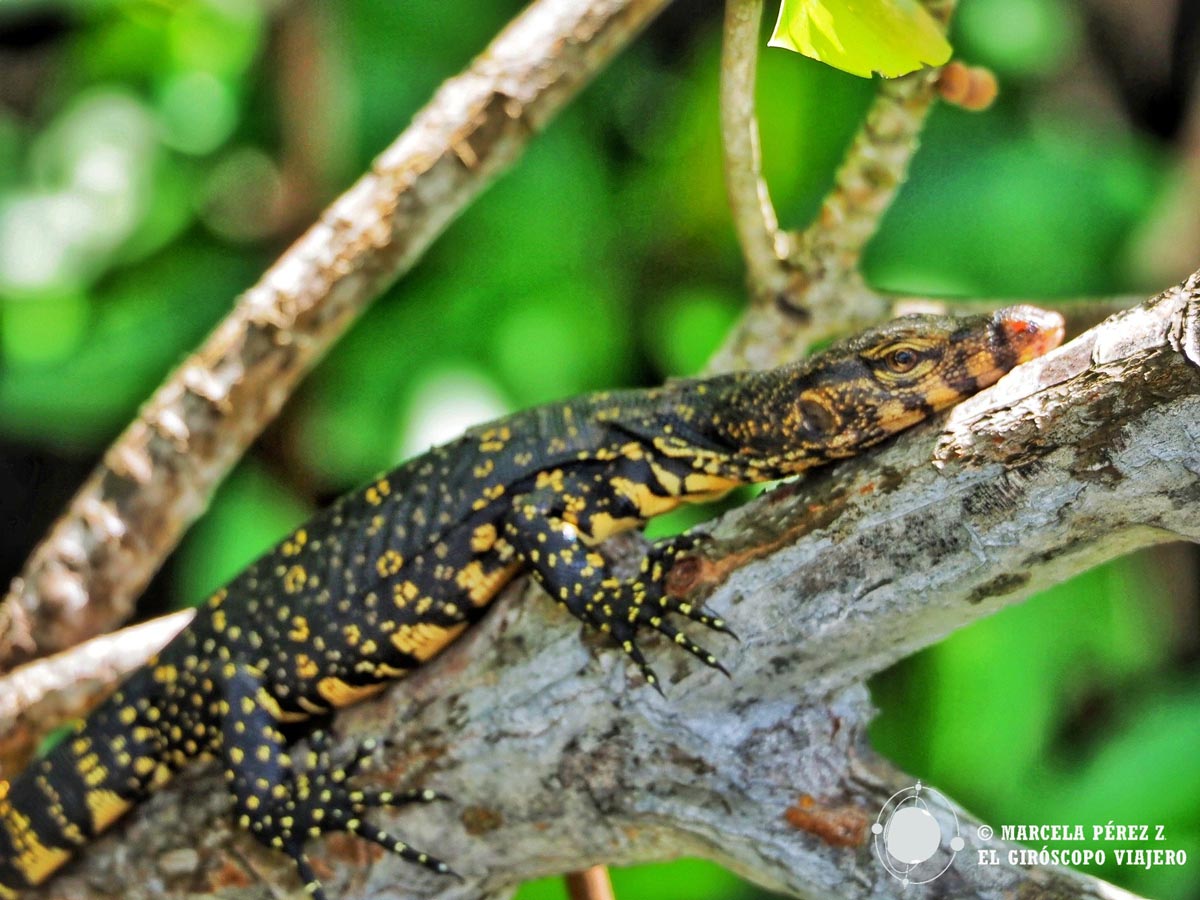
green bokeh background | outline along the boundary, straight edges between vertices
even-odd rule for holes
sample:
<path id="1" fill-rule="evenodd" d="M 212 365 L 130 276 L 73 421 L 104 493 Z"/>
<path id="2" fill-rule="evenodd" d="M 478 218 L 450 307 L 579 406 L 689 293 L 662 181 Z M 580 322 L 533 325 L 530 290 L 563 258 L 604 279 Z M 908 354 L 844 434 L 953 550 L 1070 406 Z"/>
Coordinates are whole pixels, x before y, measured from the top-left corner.
<path id="1" fill-rule="evenodd" d="M 522 5 L 514 0 L 426 0 L 264 4 L 243 0 L 16 2 L 0 8 L 0 484 L 5 493 L 4 576 L 10 576 L 96 457 L 165 374 L 228 311 L 231 301 L 403 127 L 441 80 L 457 72 Z M 744 305 L 743 271 L 726 208 L 716 121 L 719 3 L 677 4 L 534 142 L 516 169 L 491 188 L 331 353 L 224 486 L 145 597 L 145 615 L 202 598 L 322 502 L 476 419 L 594 388 L 653 383 L 700 368 Z M 962 632 L 876 679 L 876 746 L 992 823 L 1162 823 L 1172 846 L 1200 859 L 1200 673 L 1193 555 L 1179 549 L 1112 563 Z M 1004 95 L 985 115 L 938 108 L 906 186 L 867 254 L 872 282 L 901 291 L 1023 298 L 1058 298 L 1160 289 L 1183 272 L 1148 272 L 1140 251 L 1176 181 L 1173 148 L 1129 128 L 1103 99 L 1083 103 L 1065 89 L 1091 53 L 1075 8 L 1064 0 L 968 0 L 954 32 L 958 50 L 1002 76 Z M 764 54 L 759 95 L 767 173 L 783 220 L 796 225 L 812 214 L 873 92 L 870 84 L 775 49 Z M 687 861 L 614 873 L 619 897 L 694 900 L 759 896 L 754 889 L 709 863 Z M 1092 871 L 1152 898 L 1200 897 L 1200 861 L 1179 869 Z M 526 886 L 523 899 L 564 897 L 559 880 Z"/>

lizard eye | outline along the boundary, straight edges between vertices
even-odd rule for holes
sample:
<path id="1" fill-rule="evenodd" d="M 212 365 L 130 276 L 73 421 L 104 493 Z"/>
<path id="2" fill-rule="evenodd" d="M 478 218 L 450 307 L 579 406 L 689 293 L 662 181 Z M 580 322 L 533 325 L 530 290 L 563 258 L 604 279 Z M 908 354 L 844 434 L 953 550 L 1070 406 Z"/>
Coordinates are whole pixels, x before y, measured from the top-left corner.
<path id="1" fill-rule="evenodd" d="M 909 348 L 902 347 L 891 351 L 884 358 L 884 362 L 889 370 L 897 374 L 904 374 L 910 372 L 917 364 L 920 358 L 917 352 Z"/>

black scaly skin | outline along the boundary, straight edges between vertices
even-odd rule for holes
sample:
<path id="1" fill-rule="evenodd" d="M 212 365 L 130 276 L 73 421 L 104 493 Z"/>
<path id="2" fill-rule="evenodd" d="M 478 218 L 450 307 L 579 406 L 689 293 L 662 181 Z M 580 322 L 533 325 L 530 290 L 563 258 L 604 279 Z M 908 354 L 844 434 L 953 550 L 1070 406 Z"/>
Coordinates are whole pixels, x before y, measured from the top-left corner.
<path id="1" fill-rule="evenodd" d="M 320 735 L 302 759 L 293 756 L 280 728 L 370 696 L 429 659 L 481 616 L 505 583 L 526 571 L 587 626 L 610 633 L 652 686 L 659 686 L 636 643 L 644 628 L 663 632 L 710 667 L 720 663 L 668 621 L 671 613 L 721 632 L 723 621 L 664 592 L 673 559 L 692 545 L 687 535 L 656 543 L 635 577 L 623 581 L 611 573 L 600 542 L 684 502 L 708 499 L 740 484 L 784 477 L 818 464 L 854 455 L 967 396 L 1062 340 L 1060 316 L 1019 306 L 985 318 L 907 317 L 837 345 L 811 360 L 771 371 L 676 382 L 661 388 L 596 394 L 531 410 L 482 426 L 407 463 L 314 517 L 207 601 L 189 628 L 125 683 L 69 737 L 10 784 L 0 781 L 0 900 L 44 881 L 95 835 L 193 759 L 211 756 L 222 761 L 238 821 L 259 840 L 292 856 L 312 897 L 325 898 L 303 851 L 306 841 L 332 831 L 351 831 L 438 873 L 448 866 L 374 827 L 366 817 L 370 808 L 437 799 L 429 790 L 402 795 L 353 789 L 348 781 L 372 747 L 341 768 L 331 765 Z"/>

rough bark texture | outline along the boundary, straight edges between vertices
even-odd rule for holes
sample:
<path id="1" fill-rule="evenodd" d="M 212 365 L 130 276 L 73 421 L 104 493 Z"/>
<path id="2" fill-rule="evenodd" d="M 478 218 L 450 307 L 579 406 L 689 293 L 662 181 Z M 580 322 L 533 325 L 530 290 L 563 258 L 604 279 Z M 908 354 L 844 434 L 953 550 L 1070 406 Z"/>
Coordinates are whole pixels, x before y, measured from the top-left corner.
<path id="1" fill-rule="evenodd" d="M 386 694 L 339 717 L 346 735 L 389 735 L 394 741 L 376 778 L 390 785 L 431 785 L 457 798 L 451 803 L 379 816 L 415 844 L 448 857 L 466 877 L 465 884 L 429 876 L 350 838 L 337 837 L 313 849 L 321 873 L 341 898 L 470 897 L 499 893 L 524 880 L 597 862 L 626 863 L 695 854 L 715 859 L 768 888 L 798 897 L 884 898 L 905 895 L 873 856 L 869 828 L 886 799 L 912 780 L 873 755 L 863 740 L 871 709 L 863 679 L 942 636 L 1103 560 L 1161 540 L 1200 539 L 1195 513 L 1200 485 L 1200 273 L 1185 285 L 1114 318 L 957 408 L 946 421 L 914 431 L 879 452 L 771 493 L 716 522 L 702 560 L 681 569 L 678 580 L 702 593 L 743 635 L 740 644 L 706 635 L 734 675 L 731 681 L 696 664 L 662 640 L 645 641 L 669 696 L 650 691 L 605 642 L 581 637 L 579 627 L 532 588 L 518 588 L 438 661 Z M 155 798 L 39 896 L 177 898 L 213 891 L 224 897 L 271 897 L 269 885 L 297 885 L 287 861 L 233 832 L 219 778 L 192 774 Z M 921 894 L 938 898 L 1128 897 L 1089 877 L 1057 869 L 1007 865 L 999 840 L 981 841 L 973 817 L 958 811 L 967 854 Z M 1001 865 L 984 868 L 971 862 L 980 847 L 1000 849 Z"/>
<path id="2" fill-rule="evenodd" d="M 669 0 L 538 0 L 500 34 L 463 74 L 446 82 L 410 126 L 237 303 L 235 310 L 144 406 L 139 417 L 116 442 L 34 554 L 0 606 L 0 673 L 36 656 L 55 652 L 111 629 L 127 617 L 138 594 L 189 525 L 203 510 L 215 486 L 282 405 L 299 380 L 378 293 L 414 264 L 428 245 L 471 200 L 520 156 L 529 141 Z"/>

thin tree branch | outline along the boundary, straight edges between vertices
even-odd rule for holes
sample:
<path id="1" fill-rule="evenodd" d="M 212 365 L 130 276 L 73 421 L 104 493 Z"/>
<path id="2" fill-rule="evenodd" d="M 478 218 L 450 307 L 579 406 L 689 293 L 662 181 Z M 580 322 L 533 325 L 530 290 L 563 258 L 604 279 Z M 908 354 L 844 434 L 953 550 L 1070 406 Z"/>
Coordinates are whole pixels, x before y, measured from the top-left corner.
<path id="1" fill-rule="evenodd" d="M 816 220 L 794 237 L 791 265 L 804 270 L 842 274 L 857 271 L 862 253 L 904 180 L 928 114 L 936 97 L 940 68 L 926 68 L 897 79 L 880 79 L 878 94 L 835 177 L 834 186 L 824 200 Z M 924 5 L 945 25 L 949 20 L 957 0 L 925 0 Z"/>
<path id="2" fill-rule="evenodd" d="M 110 629 L 129 615 L 134 599 L 192 520 L 202 512 L 213 489 L 323 353 L 377 294 L 412 266 L 428 245 L 467 204 L 519 157 L 533 135 L 636 34 L 669 0 L 537 0 L 506 28 L 464 73 L 446 82 L 410 126 L 237 303 L 232 313 L 148 401 L 137 420 L 122 434 L 27 563 L 0 608 L 0 673 L 35 656 L 48 654 Z"/>
<path id="3" fill-rule="evenodd" d="M 887 301 L 864 283 L 859 272 L 860 256 L 903 181 L 936 92 L 938 69 L 926 69 L 901 78 L 880 81 L 879 92 L 836 175 L 834 184 L 815 220 L 803 231 L 781 233 L 761 172 L 753 93 L 761 1 L 728 0 L 722 71 L 722 139 L 725 144 L 727 185 L 733 216 L 746 261 L 752 304 L 710 365 L 711 371 L 769 367 L 801 356 L 815 342 L 865 326 L 886 316 Z M 948 22 L 957 0 L 925 0 L 925 6 L 943 22 Z"/>
<path id="4" fill-rule="evenodd" d="M 869 829 L 888 796 L 912 781 L 870 753 L 863 735 L 873 713 L 863 681 L 900 658 L 1077 572 L 1132 549 L 1172 539 L 1200 540 L 1200 292 L 1200 272 L 1182 286 L 1119 315 L 956 408 L 949 418 L 914 431 L 874 453 L 769 493 L 714 523 L 702 555 L 671 574 L 738 629 L 741 642 L 707 636 L 734 676 L 726 680 L 655 637 L 643 646 L 662 676 L 667 699 L 648 689 L 618 651 L 590 636 L 535 589 L 512 589 L 484 621 L 402 685 L 338 717 L 344 736 L 392 738 L 376 780 L 393 788 L 426 785 L 450 793 L 455 802 L 378 816 L 413 843 L 451 859 L 466 881 L 438 879 L 348 838 L 327 840 L 312 849 L 329 889 L 343 899 L 487 896 L 529 879 L 601 862 L 621 864 L 696 855 L 716 860 L 769 889 L 796 897 L 876 898 L 909 896 L 875 858 Z M 206 892 L 243 899 L 270 896 L 266 884 L 296 886 L 289 862 L 233 829 L 219 777 L 190 775 L 157 796 L 38 897 L 180 898 Z M 1012 861 L 1004 843 L 980 836 L 978 819 L 950 804 L 935 811 L 945 824 L 957 813 L 966 851 L 921 894 L 925 898 L 1131 897 L 1084 874 Z M 997 850 L 997 865 L 977 865 L 979 849 Z"/>
<path id="5" fill-rule="evenodd" d="M 769 304 L 786 292 L 791 273 L 784 261 L 790 254 L 786 235 L 781 232 L 766 182 L 762 174 L 760 140 L 756 111 L 755 85 L 758 65 L 763 0 L 726 0 L 720 78 L 720 108 L 725 180 L 733 222 L 747 267 L 747 283 L 751 302 L 758 305 Z"/>
<path id="6" fill-rule="evenodd" d="M 615 900 L 611 879 L 607 867 L 603 866 L 594 866 L 584 870 L 570 873 L 564 878 L 569 900 Z"/>

